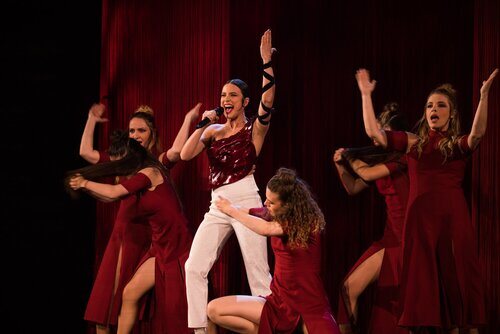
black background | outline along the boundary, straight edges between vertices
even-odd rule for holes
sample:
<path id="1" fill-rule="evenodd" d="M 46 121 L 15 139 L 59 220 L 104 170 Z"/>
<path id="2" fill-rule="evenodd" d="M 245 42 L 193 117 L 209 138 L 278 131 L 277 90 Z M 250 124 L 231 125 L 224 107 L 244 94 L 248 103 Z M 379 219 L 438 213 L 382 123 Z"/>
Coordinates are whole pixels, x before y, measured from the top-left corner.
<path id="1" fill-rule="evenodd" d="M 99 98 L 100 29 L 101 21 L 101 2 L 93 0 L 80 1 L 40 1 L 36 2 L 2 1 L 0 19 L 0 69 L 1 91 L 0 106 L 2 137 L 1 219 L 2 275 L 1 310 L 3 333 L 85 333 L 86 324 L 83 320 L 84 307 L 89 294 L 93 271 L 94 227 L 87 224 L 95 214 L 94 201 L 86 197 L 78 201 L 73 200 L 64 192 L 62 180 L 67 170 L 83 166 L 85 162 L 78 155 L 79 143 L 89 106 Z"/>

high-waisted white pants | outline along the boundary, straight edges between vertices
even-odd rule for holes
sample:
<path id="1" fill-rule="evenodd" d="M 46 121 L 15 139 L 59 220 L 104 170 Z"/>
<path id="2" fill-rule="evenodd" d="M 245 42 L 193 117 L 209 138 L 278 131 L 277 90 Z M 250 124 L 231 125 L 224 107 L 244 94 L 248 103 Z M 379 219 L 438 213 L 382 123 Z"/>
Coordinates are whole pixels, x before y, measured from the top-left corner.
<path id="1" fill-rule="evenodd" d="M 214 204 L 220 195 L 226 198 L 236 205 L 247 208 L 262 207 L 262 202 L 253 175 L 250 175 L 234 183 L 222 186 L 212 191 L 211 205 L 202 222 L 196 232 L 190 251 L 189 257 L 185 264 L 188 308 L 188 326 L 192 328 L 207 327 L 208 281 L 207 276 L 213 265 L 218 258 L 223 247 L 234 231 L 239 243 L 245 266 L 248 280 L 252 295 L 256 296 L 260 295 L 265 296 L 270 295 L 270 287 L 271 277 L 269 269 L 267 254 L 267 238 L 252 231 L 236 220 L 218 210 Z"/>

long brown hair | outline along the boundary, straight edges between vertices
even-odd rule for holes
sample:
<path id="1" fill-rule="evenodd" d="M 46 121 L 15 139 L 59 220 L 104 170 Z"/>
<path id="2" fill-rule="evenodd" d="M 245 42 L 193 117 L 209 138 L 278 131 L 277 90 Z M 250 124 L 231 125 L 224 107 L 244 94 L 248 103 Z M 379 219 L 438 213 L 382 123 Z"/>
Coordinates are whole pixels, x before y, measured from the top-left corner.
<path id="1" fill-rule="evenodd" d="M 70 171 L 66 173 L 65 184 L 67 191 L 72 195 L 76 194 L 69 186 L 69 181 L 71 177 L 80 174 L 86 179 L 93 181 L 98 181 L 105 177 L 116 176 L 129 176 L 135 174 L 140 170 L 147 167 L 153 167 L 158 169 L 165 175 L 167 171 L 161 162 L 135 140 L 128 137 L 128 132 L 122 131 L 115 131 L 113 137 L 113 141 L 111 145 L 117 152 L 125 152 L 124 156 L 117 160 L 101 163 Z"/>
<path id="2" fill-rule="evenodd" d="M 453 153 L 454 147 L 461 138 L 460 133 L 461 132 L 459 115 L 457 107 L 457 95 L 455 90 L 451 84 L 443 84 L 431 91 L 427 98 L 434 94 L 439 94 L 444 96 L 447 98 L 450 108 L 450 116 L 448 130 L 442 133 L 443 137 L 438 144 L 439 149 L 444 157 L 443 164 Z M 429 134 L 430 128 L 427 121 L 426 112 L 426 106 L 422 118 L 417 123 L 417 128 L 416 133 L 420 140 L 416 143 L 416 147 L 419 157 L 420 157 L 424 147 L 429 140 Z"/>
<path id="3" fill-rule="evenodd" d="M 274 218 L 283 228 L 288 238 L 287 243 L 291 248 L 295 248 L 299 247 L 306 248 L 311 234 L 312 233 L 324 230 L 325 224 L 324 215 L 314 199 L 307 183 L 296 175 L 296 171 L 285 168 L 280 168 L 267 184 L 267 188 L 272 192 L 277 194 L 284 208 L 283 213 L 277 214 Z"/>

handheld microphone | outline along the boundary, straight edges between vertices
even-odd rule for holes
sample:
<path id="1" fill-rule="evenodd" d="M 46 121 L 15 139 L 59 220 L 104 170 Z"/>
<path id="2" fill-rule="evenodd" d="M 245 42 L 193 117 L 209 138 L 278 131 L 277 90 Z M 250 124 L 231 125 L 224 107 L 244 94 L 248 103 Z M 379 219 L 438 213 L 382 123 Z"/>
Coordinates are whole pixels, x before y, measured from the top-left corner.
<path id="1" fill-rule="evenodd" d="M 210 118 L 206 117 L 196 125 L 196 129 L 202 128 L 203 127 L 209 123 L 210 123 Z M 220 107 L 215 108 L 216 115 L 219 116 L 223 114 L 224 108 L 219 106 Z"/>

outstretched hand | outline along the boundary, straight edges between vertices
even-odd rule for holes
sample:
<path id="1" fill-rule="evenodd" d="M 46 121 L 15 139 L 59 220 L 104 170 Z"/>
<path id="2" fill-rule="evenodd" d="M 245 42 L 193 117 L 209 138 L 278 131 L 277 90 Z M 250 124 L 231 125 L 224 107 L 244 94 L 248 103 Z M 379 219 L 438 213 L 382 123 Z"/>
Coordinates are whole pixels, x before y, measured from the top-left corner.
<path id="1" fill-rule="evenodd" d="M 376 84 L 376 80 L 370 80 L 370 75 L 368 70 L 362 68 L 357 71 L 355 76 L 358 84 L 359 89 L 362 95 L 368 95 L 372 93 L 375 88 Z"/>
<path id="2" fill-rule="evenodd" d="M 482 86 L 480 90 L 480 93 L 482 97 L 486 97 L 488 95 L 489 91 L 494 79 L 500 70 L 497 67 L 490 75 L 487 80 L 483 81 Z"/>
<path id="3" fill-rule="evenodd" d="M 103 115 L 105 111 L 105 107 L 104 104 L 100 103 L 96 104 L 93 104 L 89 110 L 89 116 L 95 118 L 97 122 L 107 122 L 108 120 L 107 118 L 103 118 L 102 115 Z"/>
<path id="4" fill-rule="evenodd" d="M 271 30 L 269 29 L 264 32 L 264 33 L 261 38 L 260 52 L 262 57 L 263 63 L 267 63 L 271 61 L 272 55 L 273 53 L 278 51 L 276 49 L 272 47 L 272 37 Z"/>
<path id="5" fill-rule="evenodd" d="M 192 123 L 196 122 L 199 118 L 200 110 L 202 103 L 197 103 L 195 107 L 193 107 L 187 114 L 186 112 L 185 119 L 187 120 L 191 123 Z"/>

